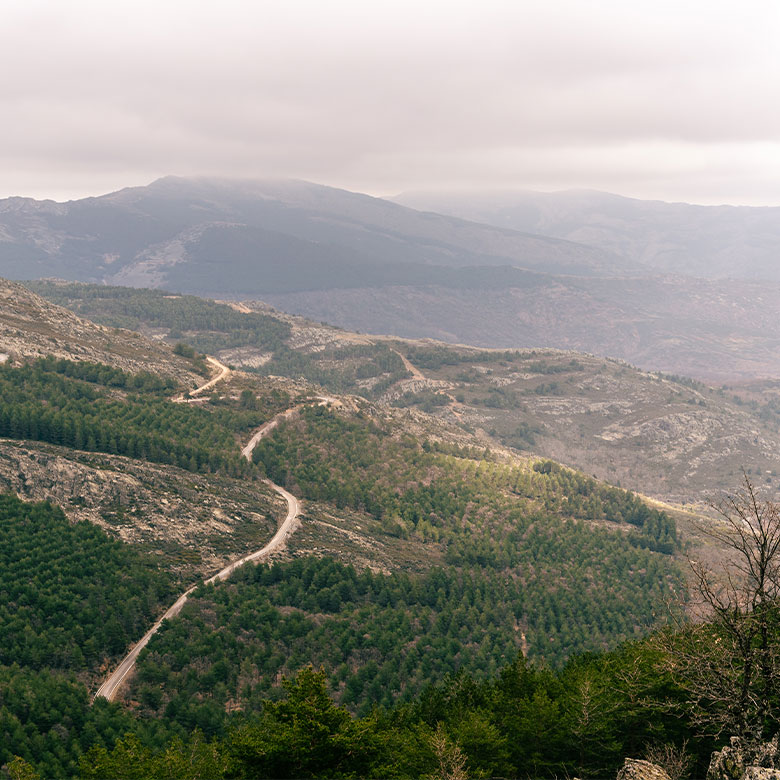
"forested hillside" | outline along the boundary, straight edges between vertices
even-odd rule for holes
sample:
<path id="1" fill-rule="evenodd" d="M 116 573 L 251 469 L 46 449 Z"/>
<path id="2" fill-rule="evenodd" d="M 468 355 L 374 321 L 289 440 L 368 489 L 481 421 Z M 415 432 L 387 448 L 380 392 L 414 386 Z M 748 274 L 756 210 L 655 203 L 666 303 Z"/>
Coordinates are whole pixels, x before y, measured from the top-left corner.
<path id="1" fill-rule="evenodd" d="M 100 704 L 89 710 L 73 685 L 28 674 L 24 680 L 36 697 L 31 700 L 29 721 L 35 729 L 60 716 L 86 724 L 90 737 L 69 743 L 71 754 L 79 756 L 77 777 L 130 779 L 140 777 L 215 778 L 394 778 L 445 777 L 455 767 L 475 777 L 553 778 L 570 775 L 596 779 L 614 776 L 625 755 L 672 760 L 692 777 L 704 777 L 715 740 L 699 737 L 685 707 L 686 691 L 664 669 L 664 656 L 652 642 L 627 644 L 610 653 L 578 657 L 556 672 L 530 665 L 519 656 L 488 680 L 478 681 L 466 673 L 446 677 L 407 704 L 357 718 L 331 700 L 324 672 L 308 667 L 285 681 L 282 697 L 265 699 L 261 710 L 234 712 L 227 718 L 217 709 L 213 711 L 224 723 L 219 734 L 207 738 L 199 727 L 164 730 L 168 719 L 141 720 L 124 714 L 114 705 Z M 9 689 L 7 711 L 21 706 L 18 675 Z M 45 766 L 57 766 L 58 740 L 47 737 L 53 760 Z M 19 765 L 30 778 L 37 777 L 29 766 Z M 39 697 L 50 695 L 45 711 Z"/>
<path id="2" fill-rule="evenodd" d="M 94 672 L 107 656 L 116 657 L 142 632 L 161 604 L 173 594 L 173 585 L 166 573 L 158 570 L 151 559 L 139 555 L 130 548 L 108 538 L 104 532 L 87 523 L 70 525 L 61 510 L 48 504 L 26 504 L 7 494 L 0 496 L 0 573 L 3 602 L 0 606 L 0 665 L 16 664 L 33 669 L 56 668 L 79 674 Z"/>
<path id="3" fill-rule="evenodd" d="M 172 295 L 161 290 L 143 290 L 125 287 L 90 285 L 43 281 L 25 283 L 28 288 L 57 304 L 68 307 L 77 313 L 103 325 L 155 333 L 161 330 L 172 340 L 181 339 L 185 333 L 193 345 L 204 352 L 214 353 L 220 350 L 249 344 L 259 349 L 278 349 L 290 334 L 290 327 L 277 318 L 259 313 L 240 313 L 226 305 L 193 296 Z M 197 333 L 196 339 L 190 338 Z"/>
<path id="4" fill-rule="evenodd" d="M 261 376 L 279 376 L 316 383 L 332 392 L 359 395 L 382 404 L 422 411 L 479 438 L 481 446 L 498 444 L 545 456 L 605 480 L 678 504 L 694 504 L 700 512 L 718 488 L 739 483 L 742 468 L 750 469 L 765 484 L 780 488 L 780 402 L 775 382 L 710 386 L 684 376 L 642 372 L 622 362 L 586 354 L 545 349 L 486 350 L 427 341 L 406 341 L 350 332 L 277 312 L 262 304 L 232 306 L 154 291 L 37 281 L 33 288 L 76 311 L 108 325 L 123 324 L 175 344 L 182 340 L 205 352 L 216 347 L 222 361 Z"/>
<path id="5" fill-rule="evenodd" d="M 105 532 L 88 523 L 70 524 L 60 509 L 47 503 L 25 504 L 13 496 L 0 494 L 0 659 L 0 767 L 17 754 L 33 762 L 45 777 L 59 777 L 73 774 L 81 751 L 94 744 L 112 743 L 119 730 L 129 728 L 129 721 L 118 714 L 87 708 L 88 689 L 103 670 L 145 631 L 150 621 L 175 592 L 172 577 L 158 568 L 156 560 L 106 536 Z"/>
<path id="6" fill-rule="evenodd" d="M 0 674 L 9 693 L 0 700 L 4 763 L 18 755 L 44 776 L 121 776 L 125 773 L 224 776 L 336 776 L 417 777 L 435 772 L 443 753 L 458 748 L 478 773 L 513 775 L 525 771 L 531 756 L 547 774 L 611 767 L 624 747 L 614 720 L 606 758 L 597 758 L 600 737 L 581 726 L 588 752 L 551 754 L 579 729 L 563 676 L 573 673 L 582 652 L 603 653 L 663 626 L 669 600 L 684 605 L 683 542 L 673 517 L 628 492 L 546 459 L 521 454 L 474 430 L 458 393 L 478 398 L 555 398 L 555 388 L 534 392 L 537 384 L 565 386 L 588 370 L 584 359 L 552 353 L 478 351 L 363 337 L 264 313 L 255 317 L 220 304 L 110 292 L 92 301 L 112 317 L 130 301 L 125 323 L 139 327 L 146 305 L 171 354 L 205 372 L 201 348 L 209 343 L 268 354 L 252 371 L 220 369 L 208 391 L 187 397 L 193 386 L 164 371 L 134 372 L 96 361 L 15 355 L 0 366 L 0 483 L 26 495 L 62 500 L 63 510 L 4 498 L 6 625 L 0 645 Z M 151 638 L 115 704 L 89 704 L 89 697 L 119 658 L 187 586 L 266 543 L 281 512 L 271 499 L 267 478 L 301 499 L 302 513 L 288 542 L 270 561 L 238 570 L 225 582 L 198 587 L 182 611 Z M 497 688 L 520 663 L 529 682 L 523 693 L 528 722 L 545 724 L 537 739 L 510 719 L 504 727 L 489 714 Z M 332 749 L 329 737 L 307 757 L 293 749 L 300 705 L 313 725 L 323 717 L 343 748 Z M 438 685 L 464 685 L 469 692 L 461 722 L 432 709 Z M 471 379 L 504 372 L 528 375 L 528 394 L 509 387 L 496 394 Z M 239 454 L 253 433 L 270 422 L 248 461 Z M 309 404 L 325 387 L 345 394 Z M 476 746 L 486 738 L 493 745 L 488 754 Z M 448 373 L 464 374 L 457 388 Z M 79 521 L 93 517 L 103 530 Z M 431 381 L 422 372 L 448 377 Z"/>
<path id="7" fill-rule="evenodd" d="M 133 376 L 95 364 L 42 359 L 19 368 L 0 364 L 0 436 L 45 441 L 77 449 L 121 454 L 154 462 L 170 463 L 195 471 L 226 471 L 231 474 L 246 476 L 248 468 L 237 451 L 235 434 L 258 426 L 267 416 L 260 410 L 239 412 L 221 408 L 212 411 L 184 404 L 173 404 L 161 394 L 176 386 L 153 377 Z"/>

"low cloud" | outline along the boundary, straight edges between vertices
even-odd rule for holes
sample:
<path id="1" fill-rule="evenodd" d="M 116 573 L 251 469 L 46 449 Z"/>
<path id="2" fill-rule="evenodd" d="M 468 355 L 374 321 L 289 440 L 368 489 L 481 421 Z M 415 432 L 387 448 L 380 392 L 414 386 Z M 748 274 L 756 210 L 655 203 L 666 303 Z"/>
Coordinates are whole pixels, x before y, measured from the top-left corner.
<path id="1" fill-rule="evenodd" d="M 716 202 L 777 203 L 780 197 L 780 111 L 776 101 L 780 79 L 774 47 L 780 27 L 775 3 L 752 2 L 736 17 L 733 3 L 718 3 L 440 2 L 383 4 L 296 2 L 277 4 L 178 2 L 8 2 L 0 32 L 0 110 L 7 119 L 0 127 L 0 161 L 4 171 L 2 195 L 75 196 L 142 182 L 168 173 L 307 178 L 379 194 L 419 188 L 595 187 L 631 195 Z"/>

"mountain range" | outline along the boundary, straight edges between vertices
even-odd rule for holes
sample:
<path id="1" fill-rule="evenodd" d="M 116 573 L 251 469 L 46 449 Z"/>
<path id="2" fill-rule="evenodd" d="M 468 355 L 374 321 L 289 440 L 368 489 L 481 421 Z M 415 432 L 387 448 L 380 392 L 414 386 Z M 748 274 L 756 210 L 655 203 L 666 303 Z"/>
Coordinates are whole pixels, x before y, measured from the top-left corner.
<path id="1" fill-rule="evenodd" d="M 681 378 L 641 372 L 619 361 L 553 350 L 490 350 L 353 333 L 274 311 L 264 304 L 222 303 L 156 290 L 51 282 L 32 283 L 49 301 L 17 283 L 0 280 L 0 591 L 0 685 L 0 760 L 12 777 L 212 777 L 301 776 L 295 745 L 306 745 L 308 776 L 421 777 L 436 772 L 435 740 L 445 734 L 481 776 L 519 777 L 542 759 L 552 775 L 608 776 L 659 733 L 654 717 L 670 687 L 655 695 L 658 651 L 652 632 L 686 591 L 685 555 L 694 551 L 716 561 L 724 552 L 702 538 L 700 506 L 675 507 L 628 492 L 539 454 L 602 467 L 601 473 L 681 501 L 702 498 L 707 486 L 736 485 L 738 464 L 747 459 L 757 490 L 776 487 L 780 406 L 766 385 L 733 393 Z M 689 744 L 692 717 L 672 715 L 661 733 L 666 742 Z M 347 751 L 348 759 L 309 749 L 312 732 Z M 594 725 L 579 718 L 595 689 L 602 712 Z M 706 765 L 711 744 L 696 745 L 697 766 Z M 578 740 L 593 748 L 572 750 Z"/>
<path id="2" fill-rule="evenodd" d="M 150 185 L 68 203 L 12 198 L 0 202 L 0 273 L 15 279 L 50 277 L 108 284 L 151 287 L 223 298 L 260 299 L 280 309 L 355 330 L 386 333 L 409 338 L 428 337 L 486 347 L 555 347 L 619 358 L 639 366 L 721 383 L 775 377 L 780 371 L 780 282 L 772 261 L 780 230 L 775 210 L 651 203 L 598 194 L 517 195 L 504 201 L 478 199 L 469 207 L 455 199 L 404 195 L 404 201 L 453 211 L 503 224 L 496 226 L 410 208 L 380 199 L 300 181 L 245 182 L 167 177 Z"/>
<path id="3" fill-rule="evenodd" d="M 448 193 L 405 193 L 393 200 L 415 208 L 456 216 L 504 228 L 533 232 L 581 243 L 617 254 L 656 272 L 686 275 L 708 279 L 756 279 L 780 281 L 780 207 L 708 206 L 635 199 L 592 190 L 570 190 L 559 192 Z"/>
<path id="4" fill-rule="evenodd" d="M 442 215 L 426 214 L 380 199 L 299 181 L 244 182 L 166 177 L 146 187 L 129 188 L 105 196 L 64 203 L 17 198 L 0 201 L 0 261 L 6 276 L 51 276 L 134 286 L 165 286 L 197 293 L 259 293 L 379 284 L 423 283 L 448 278 L 448 269 L 477 266 L 513 266 L 581 273 L 616 269 L 622 261 L 610 253 L 572 242 L 481 225 Z"/>

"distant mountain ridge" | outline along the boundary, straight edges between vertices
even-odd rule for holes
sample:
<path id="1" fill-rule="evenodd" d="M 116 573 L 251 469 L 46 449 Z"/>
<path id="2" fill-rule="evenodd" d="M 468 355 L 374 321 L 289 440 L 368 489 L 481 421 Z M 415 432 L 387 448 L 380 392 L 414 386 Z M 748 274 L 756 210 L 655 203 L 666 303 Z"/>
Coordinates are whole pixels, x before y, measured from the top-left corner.
<path id="1" fill-rule="evenodd" d="M 636 365 L 718 382 L 780 377 L 780 266 L 780 211 L 643 202 L 600 193 L 518 194 L 503 204 L 487 198 L 441 200 L 440 208 L 459 207 L 478 219 L 504 222 L 498 227 L 413 209 L 374 197 L 300 181 L 237 181 L 167 177 L 145 186 L 67 203 L 16 198 L 0 201 L 0 276 L 21 279 L 51 277 L 104 284 L 156 288 L 219 298 L 262 299 L 283 310 L 348 328 L 413 338 L 426 337 L 490 347 L 557 347 L 624 359 Z M 509 230 L 508 224 L 537 232 Z"/>
<path id="2" fill-rule="evenodd" d="M 447 282 L 450 269 L 464 267 L 507 266 L 574 274 L 617 273 L 632 268 L 616 255 L 576 243 L 477 224 L 450 217 L 426 214 L 380 199 L 301 181 L 252 182 L 166 177 L 146 187 L 127 188 L 104 196 L 62 203 L 15 198 L 0 201 L 0 274 L 12 278 L 56 277 L 65 279 L 150 287 L 166 287 L 192 293 L 232 295 L 394 284 L 425 284 Z"/>
<path id="3" fill-rule="evenodd" d="M 523 347 L 568 349 L 622 359 L 647 370 L 660 370 L 716 383 L 780 377 L 780 283 L 743 280 L 705 280 L 676 275 L 619 278 L 571 277 L 548 274 L 525 274 L 522 278 L 512 269 L 500 269 L 492 279 L 480 274 L 471 285 L 458 288 L 440 285 L 342 289 L 262 295 L 263 300 L 277 308 L 360 332 L 383 332 L 406 338 L 428 337 L 450 342 L 500 348 Z"/>
<path id="4" fill-rule="evenodd" d="M 752 468 L 764 482 L 780 485 L 780 383 L 763 383 L 737 390 L 715 389 L 687 379 L 644 373 L 622 362 L 569 351 L 543 350 L 486 351 L 423 340 L 407 341 L 356 333 L 273 311 L 266 304 L 250 302 L 232 306 L 156 291 L 91 285 L 39 282 L 30 284 L 40 295 L 104 326 L 122 326 L 156 338 L 152 344 L 157 350 L 180 339 L 251 375 L 315 381 L 327 392 L 366 399 L 405 416 L 420 411 L 477 445 L 507 445 L 553 459 L 599 477 L 676 503 L 707 500 L 721 486 L 739 481 L 741 467 Z M 8 315 L 0 309 L 0 327 Z M 459 306 L 466 307 L 465 293 Z"/>
<path id="5" fill-rule="evenodd" d="M 650 269 L 711 279 L 731 278 L 780 280 L 780 207 L 714 206 L 635 199 L 593 190 L 570 190 L 558 192 L 525 191 L 465 194 L 412 192 L 402 194 L 392 200 L 406 205 L 516 230 L 529 231 L 580 242 L 618 254 Z"/>

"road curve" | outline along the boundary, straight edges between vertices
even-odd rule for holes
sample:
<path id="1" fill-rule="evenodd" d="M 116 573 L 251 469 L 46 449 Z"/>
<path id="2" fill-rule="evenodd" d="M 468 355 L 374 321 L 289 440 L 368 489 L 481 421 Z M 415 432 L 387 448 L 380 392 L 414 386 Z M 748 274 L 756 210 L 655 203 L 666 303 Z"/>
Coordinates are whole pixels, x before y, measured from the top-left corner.
<path id="1" fill-rule="evenodd" d="M 284 419 L 290 418 L 306 405 L 305 403 L 296 405 L 277 415 L 258 429 L 242 450 L 242 454 L 247 460 L 251 461 L 252 457 L 252 453 L 257 444 L 271 432 Z M 338 399 L 329 396 L 316 396 L 317 406 L 324 406 L 329 404 L 340 407 L 341 403 Z"/>
<path id="2" fill-rule="evenodd" d="M 297 499 L 287 491 L 269 480 L 263 481 L 286 501 L 288 508 L 285 518 L 272 538 L 263 548 L 229 564 L 216 574 L 205 580 L 202 584 L 213 584 L 224 580 L 237 569 L 248 563 L 258 561 L 282 545 L 294 529 L 295 521 L 300 513 L 300 505 Z M 194 585 L 182 594 L 176 601 L 157 621 L 125 657 L 113 673 L 105 680 L 96 693 L 93 700 L 99 697 L 112 701 L 117 691 L 134 666 L 140 652 L 159 629 L 164 621 L 178 615 L 191 594 L 198 586 Z M 294 414 L 301 406 L 296 406 L 277 415 L 257 431 L 242 450 L 242 456 L 251 461 L 252 451 L 260 440 L 278 425 L 279 421 Z M 337 399 L 323 396 L 318 396 L 319 405 L 338 403 Z"/>
<path id="3" fill-rule="evenodd" d="M 116 669 L 99 688 L 94 698 L 102 697 L 112 701 L 118 689 L 134 666 L 138 655 L 161 626 L 163 622 L 178 615 L 192 593 L 198 586 L 189 587 L 157 621 L 125 657 Z M 212 584 L 224 580 L 237 569 L 246 564 L 259 560 L 283 544 L 292 532 L 296 518 L 300 513 L 299 501 L 291 494 L 279 486 L 265 479 L 268 485 L 285 499 L 288 505 L 286 517 L 271 540 L 263 548 L 229 564 L 216 574 L 205 580 L 203 584 Z"/>
<path id="4" fill-rule="evenodd" d="M 179 403 L 188 403 L 197 400 L 196 397 L 213 387 L 217 383 L 227 378 L 231 374 L 231 369 L 212 356 L 207 356 L 206 359 L 209 363 L 219 370 L 219 373 L 201 386 L 189 392 L 187 397 L 182 394 L 170 399 L 174 402 Z"/>

